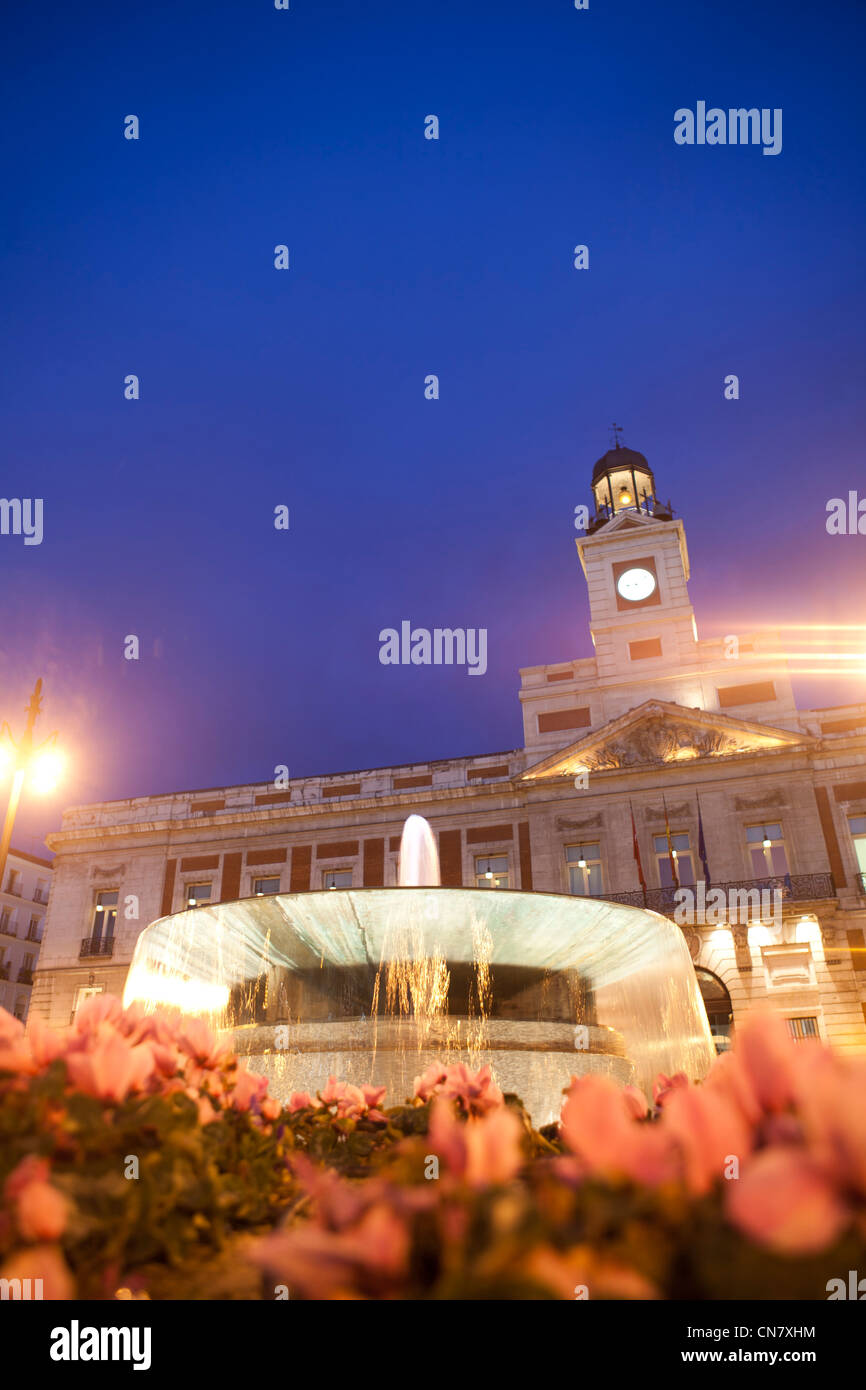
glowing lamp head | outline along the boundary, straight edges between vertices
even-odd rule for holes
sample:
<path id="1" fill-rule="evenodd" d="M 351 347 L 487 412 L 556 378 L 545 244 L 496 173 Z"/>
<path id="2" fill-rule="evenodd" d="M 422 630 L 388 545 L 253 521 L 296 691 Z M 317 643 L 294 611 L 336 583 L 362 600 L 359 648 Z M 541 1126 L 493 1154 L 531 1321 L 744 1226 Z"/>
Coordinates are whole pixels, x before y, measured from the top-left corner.
<path id="1" fill-rule="evenodd" d="M 631 496 L 627 490 L 623 489 L 619 497 L 619 501 L 620 505 L 627 506 L 631 503 Z"/>
<path id="2" fill-rule="evenodd" d="M 762 845 L 764 849 L 771 848 L 772 843 L 771 839 L 766 835 L 762 842 Z"/>
<path id="3" fill-rule="evenodd" d="M 34 790 L 44 793 L 52 791 L 59 782 L 63 769 L 63 758 L 56 750 L 51 749 L 37 755 L 32 765 L 31 772 L 31 783 Z"/>
<path id="4" fill-rule="evenodd" d="M 489 870 L 485 872 L 485 877 L 488 881 L 493 879 L 493 872 Z"/>
<path id="5" fill-rule="evenodd" d="M 587 866 L 587 862 L 584 858 L 580 858 L 578 862 L 578 867 L 584 870 Z"/>

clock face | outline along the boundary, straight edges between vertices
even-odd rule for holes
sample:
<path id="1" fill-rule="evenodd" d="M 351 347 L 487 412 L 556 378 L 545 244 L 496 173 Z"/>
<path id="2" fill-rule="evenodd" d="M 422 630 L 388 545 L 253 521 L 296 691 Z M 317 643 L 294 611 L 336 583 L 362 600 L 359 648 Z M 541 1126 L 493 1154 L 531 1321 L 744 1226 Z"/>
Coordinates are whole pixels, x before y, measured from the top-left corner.
<path id="1" fill-rule="evenodd" d="M 656 587 L 656 578 L 647 568 L 635 567 L 624 571 L 617 580 L 617 590 L 623 599 L 632 602 L 640 601 L 649 597 L 654 591 Z"/>

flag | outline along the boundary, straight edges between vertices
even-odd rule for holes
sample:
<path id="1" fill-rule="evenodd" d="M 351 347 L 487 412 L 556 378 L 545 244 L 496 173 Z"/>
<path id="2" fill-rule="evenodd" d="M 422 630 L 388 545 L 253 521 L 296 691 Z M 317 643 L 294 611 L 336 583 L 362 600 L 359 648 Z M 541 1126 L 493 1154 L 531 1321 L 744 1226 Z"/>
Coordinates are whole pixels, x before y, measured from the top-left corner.
<path id="1" fill-rule="evenodd" d="M 666 836 L 667 840 L 669 861 L 672 875 L 672 882 L 675 887 L 680 888 L 676 862 L 673 849 L 671 832 L 665 800 L 663 795 L 663 803 L 665 818 Z"/>
<path id="2" fill-rule="evenodd" d="M 708 890 L 711 886 L 711 878 L 708 863 L 707 853 L 699 797 L 697 797 L 698 819 L 698 854 L 702 865 L 705 883 Z"/>
<path id="3" fill-rule="evenodd" d="M 633 855 L 636 863 L 639 881 L 644 897 L 644 903 L 646 900 L 647 886 L 644 877 L 641 860 L 633 809 L 630 801 L 631 818 L 633 837 Z"/>

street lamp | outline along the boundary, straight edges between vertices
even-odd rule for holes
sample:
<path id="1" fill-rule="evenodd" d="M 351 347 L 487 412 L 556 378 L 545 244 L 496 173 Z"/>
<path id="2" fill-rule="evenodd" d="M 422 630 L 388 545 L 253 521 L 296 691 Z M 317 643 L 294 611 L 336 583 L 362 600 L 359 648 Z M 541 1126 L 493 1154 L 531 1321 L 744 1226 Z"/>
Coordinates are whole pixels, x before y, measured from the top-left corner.
<path id="1" fill-rule="evenodd" d="M 56 785 L 62 766 L 62 759 L 56 748 L 57 733 L 53 732 L 41 744 L 34 744 L 34 726 L 42 704 L 42 678 L 36 682 L 26 710 L 27 718 L 24 734 L 16 744 L 8 724 L 4 721 L 0 729 L 0 773 L 11 768 L 13 776 L 8 805 L 0 845 L 0 890 L 2 887 L 15 819 L 25 778 L 30 774 L 32 787 L 39 792 L 48 792 Z"/>

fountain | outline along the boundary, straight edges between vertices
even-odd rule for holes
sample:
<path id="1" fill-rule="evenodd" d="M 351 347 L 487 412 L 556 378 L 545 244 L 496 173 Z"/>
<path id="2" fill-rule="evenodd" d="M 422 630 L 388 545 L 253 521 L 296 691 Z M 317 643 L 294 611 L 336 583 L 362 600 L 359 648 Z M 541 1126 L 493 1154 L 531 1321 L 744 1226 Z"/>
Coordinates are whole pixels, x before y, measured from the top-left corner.
<path id="1" fill-rule="evenodd" d="M 148 1007 L 170 1006 L 208 1017 L 252 1068 L 269 1074 L 272 1093 L 283 1100 L 293 1090 L 317 1091 L 332 1073 L 342 1080 L 386 1085 L 391 1104 L 411 1095 L 414 1078 L 433 1060 L 464 1062 L 474 1069 L 489 1062 L 500 1088 L 520 1094 L 538 1126 L 556 1118 L 570 1076 L 595 1071 L 649 1090 L 658 1072 L 703 1076 L 714 1056 L 709 1026 L 686 943 L 678 926 L 653 912 L 583 897 L 493 889 L 440 888 L 436 842 L 427 821 L 413 814 L 406 823 L 400 848 L 400 887 L 329 890 L 251 898 L 189 909 L 155 921 L 139 936 L 126 984 L 123 1003 L 140 1000 Z"/>

